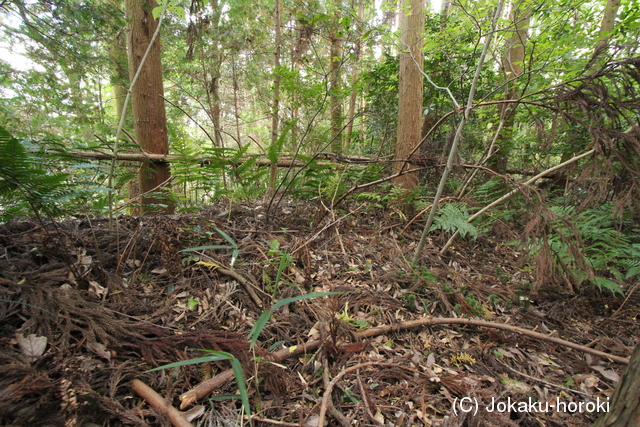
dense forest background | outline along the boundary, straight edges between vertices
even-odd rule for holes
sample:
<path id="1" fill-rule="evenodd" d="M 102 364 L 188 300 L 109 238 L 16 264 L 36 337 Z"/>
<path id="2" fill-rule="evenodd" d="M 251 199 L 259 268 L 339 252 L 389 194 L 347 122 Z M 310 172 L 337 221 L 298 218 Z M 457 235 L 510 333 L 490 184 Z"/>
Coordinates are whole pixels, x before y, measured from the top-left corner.
<path id="1" fill-rule="evenodd" d="M 0 60 L 0 217 L 3 221 L 35 214 L 42 219 L 74 215 L 91 216 L 190 212 L 222 199 L 234 202 L 266 197 L 265 221 L 271 221 L 283 197 L 320 200 L 334 209 L 351 201 L 421 225 L 426 219 L 425 234 L 439 230 L 442 251 L 446 251 L 458 234 L 469 240 L 490 232 L 520 243 L 535 261 L 536 277 L 541 283 L 556 280 L 572 289 L 588 282 L 619 293 L 640 274 L 639 183 L 639 6 L 636 1 L 518 0 L 445 2 L 289 1 L 155 1 L 150 0 L 1 1 L 2 53 Z M 418 263 L 421 243 L 413 260 Z"/>

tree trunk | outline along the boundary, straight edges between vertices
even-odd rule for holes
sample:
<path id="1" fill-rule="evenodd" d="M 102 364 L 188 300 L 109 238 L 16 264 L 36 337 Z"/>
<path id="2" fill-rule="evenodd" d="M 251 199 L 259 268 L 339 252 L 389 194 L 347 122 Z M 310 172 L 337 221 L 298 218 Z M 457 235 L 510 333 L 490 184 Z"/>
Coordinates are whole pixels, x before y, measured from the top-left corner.
<path id="1" fill-rule="evenodd" d="M 354 121 L 357 97 L 357 93 L 355 86 L 358 81 L 359 75 L 359 62 L 362 46 L 363 48 L 362 37 L 362 30 L 357 31 L 358 39 L 354 56 L 354 67 L 351 82 L 351 90 L 349 100 L 348 121 L 346 131 L 346 140 L 344 146 L 346 152 L 351 144 L 353 128 L 353 121 Z M 358 22 L 364 22 L 364 3 L 360 2 L 358 6 Z"/>
<path id="2" fill-rule="evenodd" d="M 289 95 L 289 103 L 291 111 L 290 117 L 292 125 L 291 130 L 291 138 L 292 146 L 294 147 L 298 145 L 298 126 L 297 122 L 299 115 L 298 99 L 298 95 L 296 91 L 292 91 Z M 298 76 L 299 63 L 295 60 L 295 53 L 292 51 L 291 69 L 294 71 L 295 75 L 294 79 L 295 85 L 299 85 L 300 83 Z"/>
<path id="3" fill-rule="evenodd" d="M 163 89 L 160 44 L 157 38 L 143 65 L 137 82 L 132 89 L 132 109 L 136 139 L 145 151 L 155 154 L 168 154 L 168 138 L 166 124 L 166 115 L 163 97 Z M 128 45 L 129 73 L 132 80 L 141 62 L 157 26 L 157 21 L 153 18 L 152 9 L 157 6 L 155 0 L 126 0 L 125 7 L 127 16 L 129 20 Z M 167 193 L 166 186 L 170 179 L 169 165 L 165 162 L 151 162 L 142 165 L 139 177 L 139 188 L 142 196 L 142 214 L 159 213 L 169 214 L 174 212 L 173 203 L 164 198 L 143 195 L 149 192 L 154 193 L 163 192 Z M 165 205 L 159 208 L 151 205 Z"/>
<path id="4" fill-rule="evenodd" d="M 236 68 L 236 63 L 235 58 L 232 58 L 232 65 L 233 87 L 234 111 L 236 127 L 237 144 L 239 148 L 242 148 L 241 133 L 240 117 L 240 113 L 238 99 L 238 89 L 239 91 L 238 78 Z"/>
<path id="5" fill-rule="evenodd" d="M 528 38 L 528 29 L 530 21 L 530 9 L 521 10 L 522 0 L 513 5 L 510 15 L 510 20 L 513 27 L 511 38 L 507 42 L 505 53 L 502 59 L 502 67 L 506 84 L 505 99 L 512 99 L 516 97 L 517 79 L 523 72 L 526 42 Z M 513 129 L 515 125 L 515 109 L 518 104 L 511 103 L 498 105 L 500 119 L 503 123 L 502 130 L 496 140 L 496 147 L 490 155 L 488 166 L 498 173 L 503 173 L 507 170 L 509 156 L 513 143 Z"/>
<path id="6" fill-rule="evenodd" d="M 313 26 L 300 23 L 297 29 L 298 36 L 296 42 L 291 44 L 291 68 L 294 72 L 295 77 L 294 85 L 297 86 L 302 84 L 299 78 L 300 60 L 305 54 L 311 41 L 313 34 Z M 297 120 L 299 116 L 299 108 L 298 101 L 299 97 L 297 91 L 291 91 L 290 95 L 291 115 L 291 120 L 293 124 L 291 131 L 291 139 L 294 146 L 298 144 L 298 127 Z"/>
<path id="7" fill-rule="evenodd" d="M 210 111 L 210 115 L 214 129 L 214 146 L 219 148 L 223 146 L 220 117 L 221 115 L 219 88 L 219 74 L 220 76 L 219 68 L 220 62 L 214 60 L 216 64 L 213 68 L 207 91 L 207 95 Z"/>
<path id="8" fill-rule="evenodd" d="M 281 50 L 281 9 L 280 0 L 275 0 L 275 39 L 274 62 L 274 88 L 272 114 L 271 145 L 275 145 L 278 139 L 279 114 L 280 88 L 280 77 L 279 73 Z M 277 176 L 277 165 L 272 165 L 270 169 L 269 188 L 272 193 L 275 192 Z"/>
<path id="9" fill-rule="evenodd" d="M 129 84 L 129 74 L 127 62 L 126 35 L 124 31 L 116 33 L 111 42 L 109 53 L 111 69 L 111 80 L 114 92 L 117 117 L 119 120 L 124 110 L 124 104 Z M 139 194 L 139 185 L 137 179 L 132 179 L 128 182 L 127 187 L 129 200 L 135 200 Z M 132 129 L 132 123 L 130 110 L 127 110 L 127 118 L 125 121 L 125 128 Z M 142 211 L 137 207 L 129 208 L 129 214 L 136 216 L 140 215 Z M 135 163 L 136 168 L 135 171 L 139 176 L 139 164 Z"/>
<path id="10" fill-rule="evenodd" d="M 404 2 L 400 2 L 399 17 L 400 15 L 401 49 L 399 80 L 399 95 L 398 124 L 393 173 L 414 167 L 408 162 L 403 162 L 421 141 L 423 84 L 423 76 L 422 72 L 424 60 L 422 50 L 423 43 L 422 38 L 422 33 L 424 29 L 425 20 L 423 8 L 423 0 L 410 0 L 410 10 L 406 10 Z M 410 190 L 418 186 L 419 178 L 417 173 L 403 174 L 393 180 L 394 185 Z"/>
<path id="11" fill-rule="evenodd" d="M 331 115 L 332 137 L 331 151 L 334 153 L 342 153 L 342 128 L 343 124 L 342 109 L 341 84 L 340 72 L 342 57 L 342 42 L 334 29 L 334 33 L 330 37 L 331 44 L 330 53 L 330 67 L 329 71 L 330 89 L 330 103 Z"/>
<path id="12" fill-rule="evenodd" d="M 589 68 L 597 61 L 600 55 L 606 51 L 611 33 L 614 28 L 618 10 L 622 0 L 607 0 L 604 11 L 603 18 L 601 22 L 600 37 L 596 44 L 592 58 L 588 67 Z"/>
<path id="13" fill-rule="evenodd" d="M 640 344 L 635 349 L 628 366 L 612 397 L 611 404 L 609 412 L 603 415 L 594 425 L 594 427 L 635 427 L 640 426 L 640 381 Z"/>
<path id="14" fill-rule="evenodd" d="M 223 54 L 219 48 L 217 43 L 212 43 L 210 47 L 211 51 L 202 66 L 206 68 L 205 75 L 209 74 L 209 79 L 207 89 L 207 99 L 209 106 L 209 114 L 211 118 L 214 129 L 214 147 L 223 147 L 224 143 L 222 138 L 221 119 L 221 102 L 219 89 L 220 87 L 221 67 L 223 59 Z M 212 0 L 209 2 L 212 11 L 210 22 L 212 33 L 217 36 L 222 30 L 221 22 L 223 5 L 220 0 Z"/>

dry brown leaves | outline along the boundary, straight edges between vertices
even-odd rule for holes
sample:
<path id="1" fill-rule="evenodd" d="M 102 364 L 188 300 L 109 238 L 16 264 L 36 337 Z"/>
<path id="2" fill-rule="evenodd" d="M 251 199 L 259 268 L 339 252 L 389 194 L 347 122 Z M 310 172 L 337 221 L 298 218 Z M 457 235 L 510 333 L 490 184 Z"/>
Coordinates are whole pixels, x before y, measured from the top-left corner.
<path id="1" fill-rule="evenodd" d="M 229 366 L 226 361 L 144 374 L 150 368 L 203 355 L 198 349 L 229 351 L 243 364 L 256 425 L 317 425 L 324 396 L 330 403 L 326 419 L 333 426 L 351 419 L 357 425 L 438 426 L 508 426 L 553 425 L 588 426 L 598 414 L 555 411 L 521 411 L 516 407 L 489 412 L 492 402 L 585 402 L 610 396 L 622 366 L 554 345 L 496 330 L 446 326 L 391 333 L 363 341 L 355 336 L 366 328 L 393 324 L 426 316 L 473 317 L 521 326 L 621 355 L 629 355 L 638 337 L 638 326 L 630 315 L 637 306 L 632 300 L 614 320 L 605 317 L 623 301 L 599 295 L 565 296 L 543 291 L 536 295 L 529 291 L 536 278 L 525 271 L 514 248 L 486 238 L 458 242 L 446 258 L 438 257 L 439 236 L 432 241 L 420 266 L 413 268 L 407 262 L 418 239 L 419 223 L 401 233 L 405 224 L 381 211 L 358 210 L 328 217 L 320 224 L 313 224 L 320 206 L 310 203 L 285 203 L 272 224 L 265 224 L 258 204 L 237 204 L 228 215 L 219 216 L 222 207 L 190 216 L 120 219 L 118 230 L 108 231 L 105 220 L 69 220 L 50 230 L 28 222 L 0 225 L 0 424 L 37 425 L 94 423 L 100 425 L 169 425 L 166 418 L 131 394 L 130 381 L 138 377 L 177 407 L 180 395 Z M 340 295 L 292 303 L 275 312 L 263 331 L 255 351 L 250 351 L 246 336 L 262 312 L 281 299 L 315 291 L 340 291 Z M 236 400 L 219 400 L 197 409 L 201 421 L 216 425 L 236 425 L 242 417 Z M 269 362 L 267 352 L 301 345 L 314 339 L 322 339 L 320 350 L 279 363 Z M 232 249 L 205 249 L 180 253 L 185 248 L 229 244 L 216 229 L 222 230 L 236 242 L 239 254 L 232 267 Z M 463 398 L 478 404 L 478 414 L 453 411 Z M 238 390 L 232 380 L 213 393 L 232 396 Z M 280 282 L 275 281 L 283 254 L 293 256 L 281 271 Z"/>

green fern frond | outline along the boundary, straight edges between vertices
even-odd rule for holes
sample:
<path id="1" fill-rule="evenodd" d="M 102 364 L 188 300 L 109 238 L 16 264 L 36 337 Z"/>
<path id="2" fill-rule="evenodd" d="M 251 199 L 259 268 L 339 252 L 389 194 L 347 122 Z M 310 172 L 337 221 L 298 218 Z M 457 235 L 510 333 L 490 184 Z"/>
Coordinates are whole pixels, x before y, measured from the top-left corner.
<path id="1" fill-rule="evenodd" d="M 42 157 L 42 153 L 32 153 L 25 148 L 25 142 L 13 137 L 6 129 L 0 127 L 0 198 L 5 206 L 19 207 L 21 203 L 26 203 L 31 211 L 36 215 L 43 213 L 49 216 L 58 216 L 61 212 L 59 204 L 73 196 L 71 189 L 67 184 L 68 174 L 52 172 L 45 168 L 46 162 Z M 7 214 L 12 212 L 3 209 L 0 213 Z"/>
<path id="2" fill-rule="evenodd" d="M 243 179 L 245 179 L 245 174 L 247 174 L 250 169 L 254 166 L 256 162 L 256 158 L 254 157 L 250 157 L 245 161 L 240 164 L 239 165 L 236 169 L 235 171 L 236 175 Z"/>
<path id="3" fill-rule="evenodd" d="M 604 289 L 608 289 L 613 293 L 618 293 L 621 295 L 625 295 L 620 285 L 616 282 L 612 280 L 603 277 L 595 276 L 593 282 L 600 290 Z"/>
<path id="4" fill-rule="evenodd" d="M 495 178 L 480 185 L 474 190 L 473 194 L 474 198 L 485 200 L 494 200 L 500 196 L 504 191 L 504 187 L 501 179 Z"/>
<path id="5" fill-rule="evenodd" d="M 297 119 L 286 124 L 278 139 L 268 147 L 267 152 L 267 156 L 271 164 L 277 163 L 279 155 L 285 142 L 288 133 L 297 121 Z"/>
<path id="6" fill-rule="evenodd" d="M 242 148 L 237 149 L 233 149 L 232 156 L 231 154 L 230 161 L 234 164 L 241 163 L 249 148 L 249 144 L 245 144 Z"/>
<path id="7" fill-rule="evenodd" d="M 431 229 L 441 229 L 450 233 L 458 231 L 463 238 L 468 234 L 474 238 L 474 239 L 478 237 L 479 232 L 477 228 L 468 222 L 469 215 L 466 206 L 461 203 L 449 203 L 439 210 L 437 215 L 434 219 L 434 224 Z"/>

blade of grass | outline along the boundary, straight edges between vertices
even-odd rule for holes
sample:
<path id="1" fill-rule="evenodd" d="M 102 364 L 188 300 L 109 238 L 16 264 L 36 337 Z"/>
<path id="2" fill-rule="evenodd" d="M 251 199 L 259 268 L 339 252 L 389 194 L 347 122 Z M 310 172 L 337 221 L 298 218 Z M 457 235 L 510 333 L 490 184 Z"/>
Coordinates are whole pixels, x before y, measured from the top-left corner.
<path id="1" fill-rule="evenodd" d="M 251 413 L 251 409 L 249 401 L 248 394 L 245 381 L 244 374 L 242 367 L 238 359 L 234 358 L 232 361 L 232 366 L 234 374 L 238 388 L 241 398 L 242 403 L 249 420 L 251 426 L 252 424 Z"/>
<path id="2" fill-rule="evenodd" d="M 217 228 L 214 229 L 226 240 L 230 243 L 233 248 L 237 249 L 238 247 L 237 243 L 227 234 L 221 230 Z"/>
<path id="3" fill-rule="evenodd" d="M 302 300 L 313 298 L 339 294 L 339 292 L 315 292 L 284 299 L 279 301 L 269 310 L 264 311 L 254 325 L 248 336 L 251 342 L 250 349 L 252 349 L 257 341 L 259 335 L 275 310 L 289 303 Z"/>
<path id="4" fill-rule="evenodd" d="M 216 249 L 232 249 L 233 247 L 225 245 L 206 245 L 208 246 L 203 246 L 188 248 L 180 250 L 180 252 L 203 251 L 203 250 Z"/>
<path id="5" fill-rule="evenodd" d="M 177 367 L 210 362 L 224 360 L 232 360 L 236 358 L 230 353 L 219 351 L 203 350 L 210 354 L 197 358 L 176 362 L 155 368 L 145 371 L 145 373 L 156 371 L 164 369 L 168 369 Z"/>

